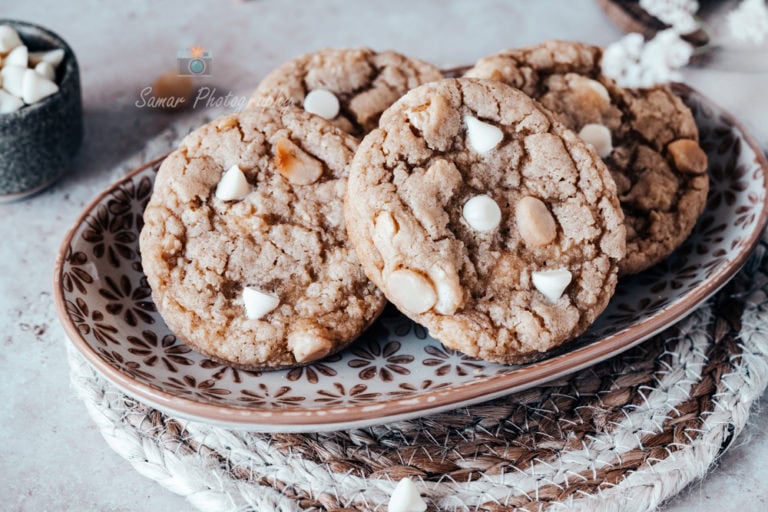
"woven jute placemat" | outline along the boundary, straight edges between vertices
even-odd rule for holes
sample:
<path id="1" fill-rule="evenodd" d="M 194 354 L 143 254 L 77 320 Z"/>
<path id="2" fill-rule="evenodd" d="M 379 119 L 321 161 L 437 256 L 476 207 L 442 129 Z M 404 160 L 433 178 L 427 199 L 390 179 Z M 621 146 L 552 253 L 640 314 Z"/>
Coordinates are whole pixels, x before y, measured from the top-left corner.
<path id="1" fill-rule="evenodd" d="M 355 430 L 316 434 L 262 434 L 234 431 L 169 417 L 124 395 L 92 370 L 74 349 L 70 349 L 71 382 L 110 446 L 142 473 L 206 511 L 353 511 L 384 510 L 396 482 L 407 475 L 417 481 L 432 510 L 651 510 L 702 475 L 746 425 L 752 403 L 761 395 L 768 381 L 768 241 L 764 238 L 743 270 L 730 284 L 687 319 L 631 351 L 568 377 L 501 399 L 420 419 Z"/>
<path id="2" fill-rule="evenodd" d="M 627 353 L 565 378 L 497 400 L 429 417 L 355 430 L 313 434 L 263 434 L 234 431 L 170 417 L 123 394 L 94 371 L 68 343 L 72 384 L 109 445 L 141 474 L 186 497 L 193 506 L 204 511 L 383 511 L 398 479 L 412 477 L 432 510 L 480 511 L 523 510 L 651 510 L 705 473 L 719 455 L 730 445 L 748 420 L 750 409 L 768 382 L 768 240 L 766 235 L 736 279 L 685 320 Z M 161 154 L 206 118 L 193 116 L 150 142 L 145 150 L 115 170 L 115 175 Z"/>

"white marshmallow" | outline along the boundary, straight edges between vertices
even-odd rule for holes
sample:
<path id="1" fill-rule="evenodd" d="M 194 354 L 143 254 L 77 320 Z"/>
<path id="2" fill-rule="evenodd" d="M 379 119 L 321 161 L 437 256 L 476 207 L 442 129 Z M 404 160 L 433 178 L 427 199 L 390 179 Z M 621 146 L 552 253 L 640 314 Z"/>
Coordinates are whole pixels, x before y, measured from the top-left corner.
<path id="1" fill-rule="evenodd" d="M 65 53 L 63 49 L 48 50 L 50 51 L 32 52 L 29 53 L 29 64 L 35 66 L 41 62 L 46 62 L 56 67 L 60 64 L 64 57 Z"/>
<path id="2" fill-rule="evenodd" d="M 27 70 L 25 67 L 13 66 L 5 66 L 0 71 L 3 81 L 3 88 L 8 92 L 18 97 L 23 97 L 23 92 L 22 88 L 23 84 L 23 78 Z"/>
<path id="3" fill-rule="evenodd" d="M 608 128 L 600 124 L 587 124 L 579 131 L 579 137 L 589 144 L 593 146 L 596 151 L 601 158 L 605 158 L 609 156 L 613 150 L 611 133 Z"/>
<path id="4" fill-rule="evenodd" d="M 8 25 L 0 25 L 0 53 L 6 53 L 21 45 L 22 43 L 17 31 Z"/>
<path id="5" fill-rule="evenodd" d="M 428 506 L 421 496 L 414 482 L 409 478 L 404 478 L 399 481 L 395 488 L 388 504 L 387 512 L 425 512 Z"/>
<path id="6" fill-rule="evenodd" d="M 565 269 L 560 269 L 556 270 L 552 270 L 532 272 L 532 281 L 536 289 L 546 297 L 550 302 L 554 303 L 558 301 L 572 280 L 572 276 L 571 272 Z"/>
<path id="7" fill-rule="evenodd" d="M 485 153 L 496 147 L 500 143 L 503 138 L 503 132 L 496 126 L 483 122 L 472 116 L 465 116 L 465 121 L 467 128 L 467 137 L 471 148 L 480 154 Z"/>
<path id="8" fill-rule="evenodd" d="M 0 90 L 0 114 L 8 113 L 16 111 L 24 105 L 23 101 L 19 98 L 1 89 Z"/>
<path id="9" fill-rule="evenodd" d="M 26 46 L 22 45 L 15 48 L 5 57 L 4 62 L 4 66 L 16 66 L 27 67 L 28 63 L 28 51 Z"/>
<path id="10" fill-rule="evenodd" d="M 280 304 L 280 300 L 277 296 L 263 292 L 253 287 L 244 287 L 242 297 L 246 313 L 247 319 L 260 319 L 272 311 Z"/>
<path id="11" fill-rule="evenodd" d="M 219 199 L 226 201 L 241 200 L 251 192 L 251 187 L 238 165 L 232 165 L 222 176 L 217 186 L 215 194 Z"/>
<path id="12" fill-rule="evenodd" d="M 306 96 L 303 104 L 304 110 L 310 113 L 318 115 L 328 120 L 332 120 L 339 114 L 340 108 L 339 100 L 334 94 L 329 91 L 321 89 L 317 89 L 309 92 Z"/>
<path id="13" fill-rule="evenodd" d="M 45 62 L 40 62 L 34 67 L 34 71 L 41 75 L 49 80 L 53 81 L 55 78 L 55 69 L 52 64 Z"/>
<path id="14" fill-rule="evenodd" d="M 500 223 L 502 214 L 499 206 L 492 198 L 487 195 L 477 195 L 468 200 L 464 205 L 462 214 L 465 220 L 474 230 L 482 232 L 493 231 Z"/>
<path id="15" fill-rule="evenodd" d="M 42 76 L 31 69 L 27 69 L 23 75 L 22 88 L 22 98 L 26 104 L 31 104 L 37 102 L 55 93 L 59 90 L 58 86 L 52 81 Z"/>

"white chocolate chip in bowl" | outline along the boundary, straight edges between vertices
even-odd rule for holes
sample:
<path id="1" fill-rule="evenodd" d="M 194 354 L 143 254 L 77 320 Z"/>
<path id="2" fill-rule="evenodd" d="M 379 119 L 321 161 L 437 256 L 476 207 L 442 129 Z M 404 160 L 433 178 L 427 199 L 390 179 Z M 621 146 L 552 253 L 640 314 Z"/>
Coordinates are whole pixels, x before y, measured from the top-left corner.
<path id="1" fill-rule="evenodd" d="M 400 269 L 391 273 L 387 278 L 386 285 L 388 293 L 392 300 L 400 307 L 413 314 L 418 314 L 423 313 L 431 309 L 437 301 L 437 297 L 435 287 L 427 277 L 422 274 L 409 269 Z"/>
<path id="2" fill-rule="evenodd" d="M 532 273 L 532 280 L 534 287 L 552 303 L 556 303 L 562 296 L 565 290 L 572 281 L 572 273 L 566 269 L 559 269 L 555 270 L 537 271 Z"/>
<path id="3" fill-rule="evenodd" d="M 215 193 L 216 197 L 224 201 L 237 201 L 241 200 L 251 192 L 251 187 L 242 171 L 238 165 L 233 165 L 223 174 L 217 186 Z"/>
<path id="4" fill-rule="evenodd" d="M 16 111 L 24 105 L 23 101 L 19 98 L 9 93 L 4 90 L 0 89 L 0 114 L 8 113 Z"/>
<path id="5" fill-rule="evenodd" d="M 37 102 L 59 91 L 58 86 L 52 81 L 42 76 L 38 73 L 31 69 L 26 69 L 22 81 L 22 98 L 26 104 L 31 104 Z"/>
<path id="6" fill-rule="evenodd" d="M 53 81 L 55 78 L 55 69 L 53 65 L 49 63 L 45 62 L 40 62 L 35 66 L 34 71 L 49 80 Z"/>
<path id="7" fill-rule="evenodd" d="M 64 50 L 59 48 L 54 50 L 35 52 L 29 52 L 29 65 L 35 66 L 41 62 L 47 62 L 56 68 L 62 61 L 65 54 Z"/>
<path id="8" fill-rule="evenodd" d="M 21 98 L 23 94 L 23 90 L 22 88 L 24 76 L 27 70 L 25 67 L 15 66 L 4 66 L 0 72 L 3 82 L 3 88 L 8 92 L 15 96 Z"/>
<path id="9" fill-rule="evenodd" d="M 465 121 L 467 128 L 467 137 L 470 147 L 475 151 L 482 154 L 486 153 L 496 147 L 502 140 L 504 135 L 501 129 L 491 124 L 483 122 L 472 116 L 465 116 Z"/>
<path id="10" fill-rule="evenodd" d="M 407 477 L 400 480 L 397 484 L 388 503 L 387 512 L 425 512 L 428 506 L 421 496 L 415 483 Z"/>
<path id="11" fill-rule="evenodd" d="M 20 45 L 13 49 L 5 58 L 3 62 L 3 66 L 14 66 L 27 67 L 28 63 L 28 50 L 26 46 Z"/>
<path id="12" fill-rule="evenodd" d="M 299 185 L 308 185 L 317 181 L 323 175 L 323 164 L 315 158 L 303 151 L 297 144 L 285 137 L 277 141 L 275 148 L 275 152 L 274 163 L 280 174 L 286 178 L 289 182 Z"/>
<path id="13" fill-rule="evenodd" d="M 292 351 L 297 362 L 302 363 L 310 362 L 324 357 L 329 354 L 333 346 L 332 341 L 324 337 L 313 332 L 301 331 L 296 331 L 288 334 L 288 348 Z"/>
<path id="14" fill-rule="evenodd" d="M 586 125 L 579 131 L 579 137 L 589 144 L 593 146 L 596 151 L 601 158 L 607 158 L 611 153 L 613 149 L 611 131 L 603 125 L 591 123 Z"/>
<path id="15" fill-rule="evenodd" d="M 480 232 L 486 232 L 491 231 L 497 228 L 501 221 L 502 213 L 500 208 L 496 202 L 488 195 L 477 195 L 468 200 L 463 207 L 462 214 L 464 219 L 471 228 Z"/>
<path id="16" fill-rule="evenodd" d="M 322 89 L 316 89 L 309 92 L 304 99 L 303 106 L 305 111 L 319 116 L 329 120 L 336 118 L 340 110 L 340 106 L 338 98 L 332 92 Z"/>
<path id="17" fill-rule="evenodd" d="M 7 53 L 11 51 L 22 44 L 22 42 L 17 31 L 12 27 L 8 25 L 0 25 L 0 53 Z"/>
<path id="18" fill-rule="evenodd" d="M 266 293 L 254 287 L 250 287 L 246 286 L 243 290 L 242 297 L 246 313 L 247 319 L 257 320 L 262 318 L 275 309 L 280 304 L 280 299 L 276 296 L 272 294 Z"/>

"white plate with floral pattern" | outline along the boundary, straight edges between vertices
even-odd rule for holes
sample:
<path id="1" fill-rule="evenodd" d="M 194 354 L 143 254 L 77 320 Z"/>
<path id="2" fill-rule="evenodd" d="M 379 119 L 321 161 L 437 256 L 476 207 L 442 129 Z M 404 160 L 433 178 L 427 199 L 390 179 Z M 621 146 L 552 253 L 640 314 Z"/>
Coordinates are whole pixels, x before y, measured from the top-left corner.
<path id="1" fill-rule="evenodd" d="M 539 362 L 517 366 L 505 366 L 473 360 L 444 348 L 423 329 L 389 307 L 379 321 L 344 352 L 306 367 L 274 372 L 252 372 L 235 369 L 204 358 L 178 341 L 157 312 L 142 271 L 137 238 L 159 160 L 134 171 L 104 192 L 85 210 L 64 240 L 55 268 L 54 289 L 58 312 L 72 343 L 98 371 L 126 393 L 171 415 L 230 427 L 262 431 L 298 432 L 346 429 L 411 418 L 499 397 L 565 375 L 620 353 L 678 321 L 726 283 L 747 259 L 766 223 L 766 189 L 768 166 L 761 150 L 734 119 L 698 93 L 680 85 L 679 89 L 694 112 L 710 162 L 711 190 L 706 210 L 688 241 L 670 258 L 642 274 L 622 280 L 608 309 L 588 333 Z"/>

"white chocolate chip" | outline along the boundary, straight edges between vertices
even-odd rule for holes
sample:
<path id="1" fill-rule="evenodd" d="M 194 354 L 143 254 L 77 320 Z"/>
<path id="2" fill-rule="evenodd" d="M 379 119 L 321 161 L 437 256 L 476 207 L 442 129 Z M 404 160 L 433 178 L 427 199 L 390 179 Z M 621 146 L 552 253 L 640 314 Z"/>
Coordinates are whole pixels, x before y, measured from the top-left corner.
<path id="1" fill-rule="evenodd" d="M 409 478 L 404 478 L 399 481 L 394 490 L 388 504 L 387 512 L 425 512 L 428 506 L 421 496 L 414 482 Z"/>
<path id="2" fill-rule="evenodd" d="M 8 113 L 16 111 L 24 105 L 23 101 L 19 98 L 1 89 L 0 90 L 0 114 Z"/>
<path id="3" fill-rule="evenodd" d="M 464 205 L 463 210 L 463 216 L 466 222 L 476 231 L 485 232 L 493 230 L 500 224 L 501 218 L 501 210 L 498 205 L 492 198 L 487 195 L 477 195 L 468 200 Z"/>
<path id="4" fill-rule="evenodd" d="M 610 104 L 610 96 L 607 90 L 603 84 L 595 80 L 574 73 L 566 74 L 566 78 L 570 87 L 577 92 L 588 93 L 595 93 L 600 100 L 606 104 Z"/>
<path id="5" fill-rule="evenodd" d="M 560 299 L 563 293 L 570 283 L 572 279 L 572 273 L 565 269 L 560 269 L 556 270 L 552 270 L 532 272 L 532 281 L 536 289 L 546 297 L 550 302 L 555 303 Z"/>
<path id="6" fill-rule="evenodd" d="M 21 45 L 22 42 L 16 30 L 12 27 L 8 25 L 0 25 L 0 53 L 6 53 Z"/>
<path id="7" fill-rule="evenodd" d="M 526 196 L 517 203 L 516 208 L 516 223 L 521 236 L 527 244 L 535 246 L 543 246 L 548 244 L 555 239 L 557 232 L 557 227 L 554 219 L 548 208 L 540 199 L 530 196 Z"/>
<path id="8" fill-rule="evenodd" d="M 31 69 L 27 69 L 24 74 L 22 84 L 22 98 L 26 104 L 30 104 L 35 103 L 57 92 L 59 89 L 55 82 L 47 79 Z"/>
<path id="9" fill-rule="evenodd" d="M 297 362 L 304 363 L 320 359 L 329 353 L 333 347 L 333 343 L 328 339 L 312 332 L 300 331 L 289 333 L 288 340 L 288 348 L 292 351 Z"/>
<path id="10" fill-rule="evenodd" d="M 480 154 L 485 153 L 496 147 L 500 143 L 503 138 L 503 132 L 497 126 L 483 122 L 472 116 L 465 116 L 465 121 L 467 128 L 467 136 L 470 147 Z"/>
<path id="11" fill-rule="evenodd" d="M 413 314 L 417 314 L 426 312 L 434 306 L 437 300 L 435 289 L 433 285 L 428 278 L 421 274 L 411 270 L 405 269 L 400 269 L 391 273 L 387 279 L 387 289 L 392 300 L 400 307 Z"/>
<path id="12" fill-rule="evenodd" d="M 260 319 L 275 309 L 279 305 L 280 300 L 277 296 L 263 292 L 253 287 L 244 287 L 242 297 L 246 313 L 247 319 Z"/>
<path id="13" fill-rule="evenodd" d="M 23 93 L 22 84 L 23 86 L 23 78 L 27 69 L 23 67 L 15 66 L 4 66 L 0 72 L 3 80 L 3 88 L 10 93 L 20 98 L 22 97 Z"/>
<path id="14" fill-rule="evenodd" d="M 303 104 L 304 110 L 310 113 L 318 115 L 328 120 L 334 119 L 338 114 L 340 110 L 340 106 L 338 98 L 332 92 L 322 89 L 316 89 L 309 92 L 306 96 Z"/>
<path id="15" fill-rule="evenodd" d="M 64 57 L 65 53 L 63 49 L 55 49 L 50 51 L 32 52 L 29 53 L 29 64 L 35 66 L 41 62 L 47 62 L 56 67 L 60 64 Z"/>
<path id="16" fill-rule="evenodd" d="M 435 311 L 444 315 L 452 315 L 463 304 L 463 289 L 460 283 L 459 277 L 452 265 L 449 267 L 452 271 L 448 272 L 441 266 L 436 264 L 431 267 L 428 272 L 429 277 L 434 284 L 437 295 L 437 301 L 434 307 Z"/>
<path id="17" fill-rule="evenodd" d="M 28 50 L 26 46 L 22 45 L 15 48 L 5 57 L 4 61 L 4 66 L 16 66 L 27 67 L 28 63 Z"/>
<path id="18" fill-rule="evenodd" d="M 293 184 L 302 185 L 308 185 L 317 181 L 323 175 L 323 166 L 321 162 L 308 154 L 288 138 L 282 138 L 275 144 L 275 154 L 274 163 L 280 173 Z"/>
<path id="19" fill-rule="evenodd" d="M 219 199 L 226 201 L 241 200 L 251 192 L 251 187 L 242 171 L 238 165 L 232 165 L 222 176 L 217 186 L 215 194 Z"/>
<path id="20" fill-rule="evenodd" d="M 381 211 L 376 217 L 374 227 L 375 236 L 383 241 L 390 240 L 397 234 L 399 228 L 397 222 L 392 214 L 387 211 Z"/>
<path id="21" fill-rule="evenodd" d="M 53 81 L 55 78 L 55 69 L 52 64 L 45 62 L 40 62 L 34 67 L 34 71 L 49 80 Z"/>
<path id="22" fill-rule="evenodd" d="M 605 158 L 609 156 L 613 149 L 611 133 L 608 128 L 600 124 L 587 124 L 579 131 L 579 137 L 589 144 L 593 146 L 600 157 Z"/>

